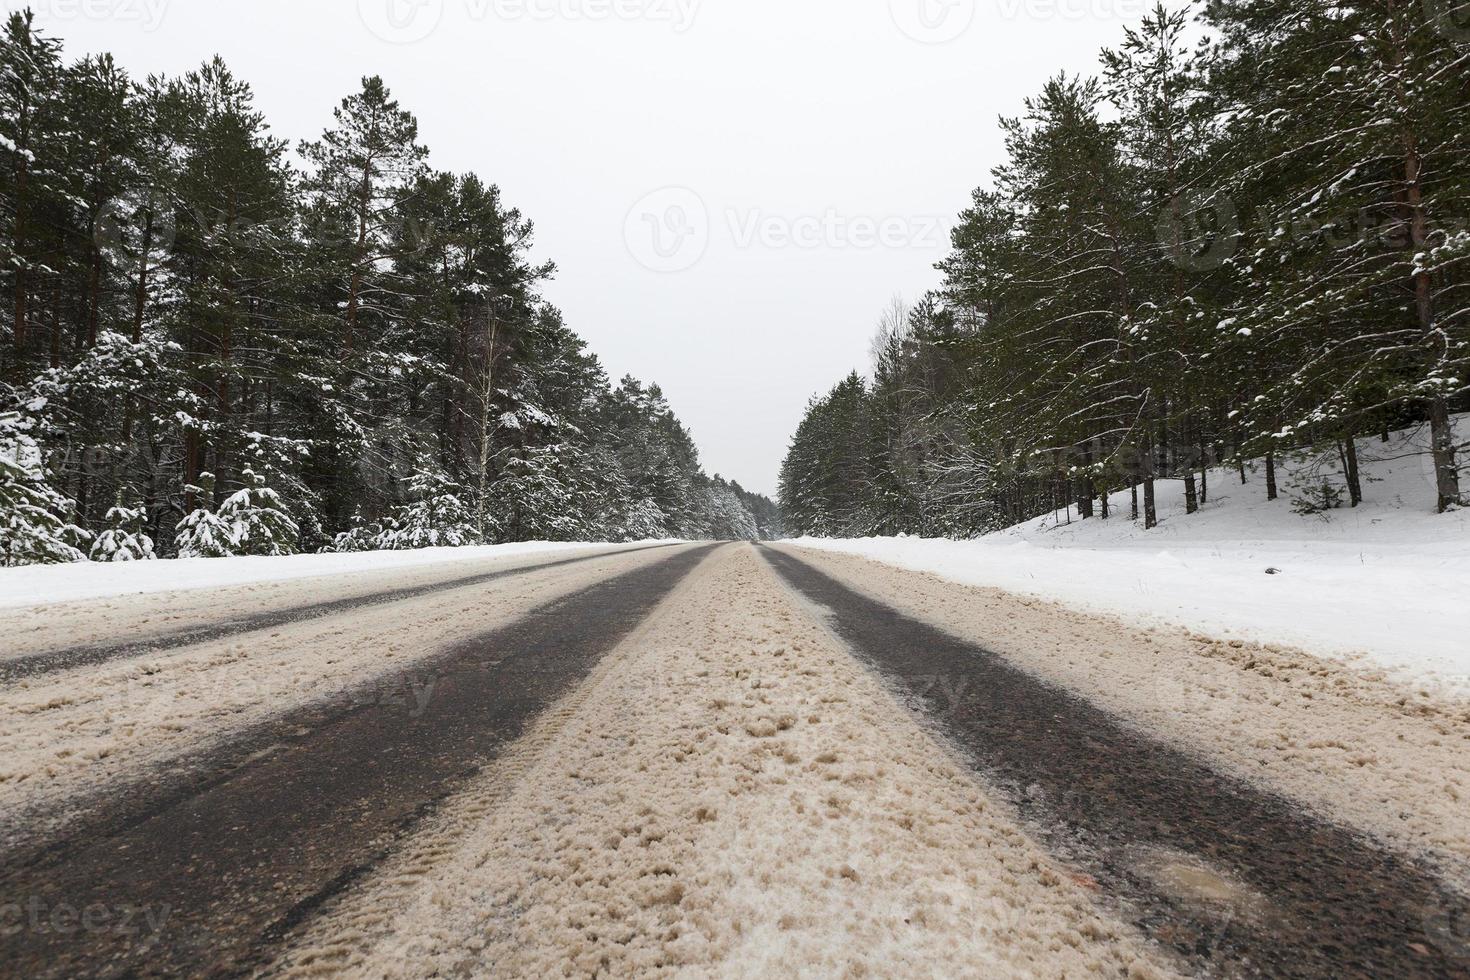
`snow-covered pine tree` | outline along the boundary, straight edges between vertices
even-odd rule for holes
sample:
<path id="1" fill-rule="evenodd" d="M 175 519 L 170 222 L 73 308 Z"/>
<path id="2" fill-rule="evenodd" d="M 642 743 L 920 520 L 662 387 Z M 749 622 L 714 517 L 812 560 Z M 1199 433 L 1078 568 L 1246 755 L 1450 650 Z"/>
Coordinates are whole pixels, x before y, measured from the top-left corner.
<path id="1" fill-rule="evenodd" d="M 91 537 L 86 531 L 72 523 L 73 503 L 48 485 L 41 450 L 29 433 L 31 422 L 21 412 L 0 413 L 0 565 L 14 566 L 38 563 L 67 563 L 87 560 L 82 549 Z"/>
<path id="2" fill-rule="evenodd" d="M 231 557 L 236 554 L 231 525 L 223 520 L 206 504 L 189 511 L 175 529 L 174 548 L 177 557 L 184 559 L 199 558 L 217 559 Z M 206 471 L 199 474 L 199 484 L 184 486 L 186 498 L 202 501 L 212 501 L 214 491 L 214 475 Z"/>
<path id="3" fill-rule="evenodd" d="M 1237 342 L 1271 365 L 1270 378 L 1242 414 L 1257 448 L 1352 439 L 1386 410 L 1416 409 L 1428 418 L 1439 509 L 1451 507 L 1461 498 L 1449 405 L 1465 393 L 1470 349 L 1470 241 L 1462 222 L 1470 197 L 1470 131 L 1465 122 L 1463 81 L 1470 69 L 1470 50 L 1436 18 L 1436 5 L 1400 0 L 1350 2 L 1249 0 L 1209 5 L 1209 22 L 1223 38 L 1213 83 L 1229 115 L 1226 136 L 1233 192 L 1260 212 L 1237 265 L 1237 312 L 1229 321 Z"/>
<path id="4" fill-rule="evenodd" d="M 106 528 L 98 533 L 92 545 L 89 556 L 92 561 L 103 562 L 125 562 L 153 560 L 157 557 L 153 540 L 146 532 L 147 511 L 141 506 L 130 506 L 119 500 L 108 512 L 105 519 Z"/>
<path id="5" fill-rule="evenodd" d="M 580 454 L 571 446 L 557 445 L 543 448 L 534 448 L 511 454 L 504 461 L 500 477 L 490 490 L 492 520 L 515 540 L 575 541 L 590 538 L 585 505 L 585 488 L 579 485 L 580 467 L 575 464 Z"/>
<path id="6" fill-rule="evenodd" d="M 408 192 L 425 172 L 428 149 L 418 144 L 418 122 L 393 99 L 381 76 L 363 77 L 361 90 L 343 99 L 334 112 L 334 126 L 324 132 L 320 140 L 302 145 L 302 153 L 314 169 L 307 183 L 326 242 L 335 244 L 337 252 L 332 258 L 341 284 L 345 287 L 341 347 L 350 354 L 365 346 L 358 332 L 369 325 L 375 334 L 383 328 L 383 310 L 364 297 L 384 291 L 388 284 L 382 279 L 386 258 L 393 253 L 394 236 L 398 233 Z"/>
<path id="7" fill-rule="evenodd" d="M 63 73 L 60 42 L 39 33 L 34 26 L 34 15 L 30 9 L 9 13 L 0 42 L 0 151 L 7 157 L 11 174 L 6 188 L 8 200 L 0 215 L 7 244 L 5 264 L 12 273 L 13 318 L 11 322 L 15 358 L 24 359 L 31 341 L 33 273 L 43 260 L 36 240 L 45 232 L 40 213 L 65 190 L 57 185 L 62 175 L 44 166 L 49 149 L 58 139 L 62 127 L 61 84 Z"/>
<path id="8" fill-rule="evenodd" d="M 175 529 L 185 553 L 233 553 L 220 512 L 251 469 L 288 503 L 303 549 L 323 548 L 349 529 L 356 509 L 378 522 L 401 502 L 397 474 L 422 453 L 487 516 L 498 506 L 486 490 L 506 475 L 512 460 L 533 458 L 572 495 L 568 511 L 553 493 L 526 496 L 523 522 L 543 534 L 616 537 L 630 532 L 618 514 L 635 511 L 632 530 L 665 535 L 696 527 L 704 478 L 691 440 L 655 388 L 632 382 L 614 391 L 596 358 L 536 290 L 555 267 L 530 260 L 533 224 L 478 175 L 428 172 L 413 116 L 373 77 L 342 104 L 321 140 L 305 147 L 306 172 L 298 178 L 245 83 L 217 58 L 179 77 L 130 80 L 102 53 L 64 64 L 59 44 L 35 31 L 28 15 L 16 14 L 0 30 L 0 300 L 7 308 L 0 378 L 51 402 L 36 438 L 50 465 L 48 485 L 73 504 L 74 526 L 109 530 L 108 507 L 120 497 L 143 502 L 158 549 L 172 554 Z M 269 467 L 251 453 L 261 438 L 291 449 L 289 461 Z M 483 537 L 516 536 L 487 522 Z M 206 469 L 218 477 L 206 497 L 201 486 Z"/>
<path id="9" fill-rule="evenodd" d="M 759 540 L 760 534 L 754 517 L 739 498 L 729 484 L 717 475 L 709 483 L 706 490 L 711 521 L 707 534 L 713 539 L 726 541 Z"/>
<path id="10" fill-rule="evenodd" d="M 248 468 L 240 475 L 247 485 L 227 498 L 215 516 L 227 529 L 231 554 L 239 556 L 285 556 L 297 553 L 300 529 L 280 495 L 267 484 L 265 477 Z"/>
<path id="11" fill-rule="evenodd" d="M 1160 2 L 1138 27 L 1126 29 L 1123 44 L 1102 54 L 1108 99 L 1118 109 L 1120 142 L 1125 153 L 1136 206 L 1151 219 L 1132 233 L 1154 232 L 1130 249 L 1133 298 L 1127 307 L 1126 340 L 1118 353 L 1139 396 L 1139 408 L 1119 440 L 1132 484 L 1143 489 L 1142 517 L 1146 529 L 1158 525 L 1154 476 L 1171 468 L 1160 444 L 1170 414 L 1193 443 L 1202 439 L 1216 394 L 1211 383 L 1220 371 L 1208 315 L 1213 284 L 1235 244 L 1231 226 L 1219 227 L 1219 216 L 1232 214 L 1228 206 L 1221 210 L 1218 190 L 1200 185 L 1211 143 L 1208 109 L 1202 99 L 1202 65 L 1183 42 L 1189 27 L 1185 10 L 1169 11 Z M 1192 511 L 1198 507 L 1193 464 L 1186 467 L 1186 505 Z"/>
<path id="12" fill-rule="evenodd" d="M 330 550 L 339 553 L 355 553 L 371 551 L 375 549 L 383 529 L 378 523 L 366 521 L 360 509 L 354 515 L 349 529 L 336 535 Z"/>
<path id="13" fill-rule="evenodd" d="M 436 547 L 457 547 L 479 543 L 474 510 L 465 502 L 463 488 L 424 459 L 409 483 L 407 503 L 396 508 L 385 522 L 375 544 L 380 550 L 413 550 Z"/>

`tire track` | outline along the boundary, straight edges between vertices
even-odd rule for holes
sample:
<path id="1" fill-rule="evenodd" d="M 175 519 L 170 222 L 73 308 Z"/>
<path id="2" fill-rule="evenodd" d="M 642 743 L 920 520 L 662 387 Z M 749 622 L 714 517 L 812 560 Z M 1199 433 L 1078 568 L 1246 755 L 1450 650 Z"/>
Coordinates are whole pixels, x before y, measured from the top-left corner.
<path id="1" fill-rule="evenodd" d="M 1102 889 L 1132 904 L 1138 926 L 1202 972 L 1290 977 L 1380 976 L 1445 978 L 1470 976 L 1470 907 L 1417 862 L 1384 849 L 1354 832 L 1314 819 L 1294 806 L 1137 733 L 1087 702 L 1028 675 L 985 649 L 896 613 L 782 551 L 762 549 L 765 557 L 795 591 L 832 613 L 829 626 L 864 660 L 900 688 L 968 755 L 987 778 L 1007 791 L 1015 806 L 1069 862 L 1086 869 Z"/>
<path id="2" fill-rule="evenodd" d="M 380 591 L 366 595 L 294 607 L 234 620 L 161 633 L 142 640 L 118 644 L 102 644 L 33 653 L 0 661 L 0 684 L 35 676 L 133 658 L 353 612 L 378 605 L 411 600 L 439 592 L 472 587 L 523 574 L 575 565 L 606 558 L 671 547 L 667 545 L 651 545 L 481 573 L 416 587 Z"/>
<path id="3" fill-rule="evenodd" d="M 19 864 L 6 854 L 0 885 L 0 910 L 14 910 L 0 926 L 0 961 L 20 976 L 228 975 L 246 971 L 283 938 L 394 850 L 399 840 L 461 784 L 521 735 L 527 725 L 577 683 L 714 549 L 693 548 L 545 606 L 513 625 L 416 665 L 438 674 L 433 697 L 423 712 L 381 703 L 305 709 L 288 714 L 225 751 L 208 779 L 165 797 L 123 804 L 102 823 Z M 127 914 L 130 931 L 109 927 Z"/>

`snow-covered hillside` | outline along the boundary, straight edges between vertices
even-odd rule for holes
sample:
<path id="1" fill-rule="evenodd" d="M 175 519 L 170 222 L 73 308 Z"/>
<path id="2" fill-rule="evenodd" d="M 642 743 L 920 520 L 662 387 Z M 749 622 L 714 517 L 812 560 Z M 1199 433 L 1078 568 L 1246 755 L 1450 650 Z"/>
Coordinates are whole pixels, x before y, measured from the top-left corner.
<path id="1" fill-rule="evenodd" d="M 1032 594 L 1117 614 L 1134 621 L 1175 624 L 1215 635 L 1295 645 L 1321 655 L 1379 665 L 1401 677 L 1428 681 L 1470 693 L 1470 511 L 1433 514 L 1434 484 L 1427 454 L 1427 432 L 1417 429 L 1359 443 L 1366 502 L 1317 515 L 1298 513 L 1293 499 L 1326 479 L 1342 486 L 1336 460 L 1294 459 L 1282 464 L 1280 500 L 1267 501 L 1264 474 L 1252 472 L 1246 485 L 1232 469 L 1210 472 L 1208 504 L 1198 514 L 1186 515 L 1182 483 L 1160 483 L 1160 527 L 1148 532 L 1129 520 L 1129 492 L 1113 497 L 1113 519 L 1078 521 L 1074 511 L 1048 515 L 972 542 L 892 538 L 845 541 L 798 539 L 799 545 L 862 555 L 904 568 L 932 572 L 958 582 Z M 1470 416 L 1458 420 L 1462 440 L 1470 434 Z"/>

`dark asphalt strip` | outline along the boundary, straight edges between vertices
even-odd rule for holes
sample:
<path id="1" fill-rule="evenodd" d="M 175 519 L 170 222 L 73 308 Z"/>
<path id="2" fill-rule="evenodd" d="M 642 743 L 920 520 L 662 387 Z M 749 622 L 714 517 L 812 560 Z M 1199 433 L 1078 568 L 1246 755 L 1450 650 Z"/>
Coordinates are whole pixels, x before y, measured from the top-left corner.
<path id="1" fill-rule="evenodd" d="M 433 593 L 476 586 L 519 575 L 671 546 L 654 545 L 644 547 L 613 551 L 471 575 L 416 587 L 381 591 L 366 595 L 301 606 L 157 634 L 142 640 L 119 644 L 107 644 L 33 653 L 0 661 L 0 684 L 23 678 L 158 653 L 244 634 L 362 610 L 373 606 L 419 598 Z"/>
<path id="2" fill-rule="evenodd" d="M 1027 674 L 982 648 L 921 623 L 863 596 L 789 554 L 763 548 L 766 559 L 797 592 L 831 612 L 830 627 L 865 661 L 901 689 L 971 758 L 987 781 L 1004 792 L 1050 848 L 1128 904 L 1139 927 L 1201 972 L 1251 977 L 1470 977 L 1470 909 L 1422 867 L 1342 828 L 1318 821 L 1286 801 L 1212 769 L 1128 727 L 1089 703 Z M 1167 855 L 1191 855 L 1226 873 L 1203 888 L 1191 887 L 1192 871 Z M 1234 877 L 1259 898 L 1231 901 L 1214 886 Z"/>
<path id="3" fill-rule="evenodd" d="M 581 681 L 601 659 L 636 628 L 716 546 L 689 549 L 544 606 L 513 625 L 414 666 L 433 675 L 432 696 L 415 705 L 385 702 L 292 711 L 222 755 L 213 778 L 140 814 L 135 805 L 122 802 L 113 819 L 19 867 L 0 854 L 0 975 L 29 977 L 198 975 L 233 975 L 255 969 L 283 937 L 390 853 L 402 836 L 523 732 L 529 723 Z"/>

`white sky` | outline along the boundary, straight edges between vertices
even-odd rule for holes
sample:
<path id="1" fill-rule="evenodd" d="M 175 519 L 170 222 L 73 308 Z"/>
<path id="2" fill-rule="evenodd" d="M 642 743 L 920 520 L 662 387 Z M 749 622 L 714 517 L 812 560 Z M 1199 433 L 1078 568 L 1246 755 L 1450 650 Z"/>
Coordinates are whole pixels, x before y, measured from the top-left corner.
<path id="1" fill-rule="evenodd" d="M 882 308 L 896 292 L 913 299 L 938 282 L 932 266 L 947 251 L 947 225 L 1002 157 L 996 116 L 1013 113 L 1056 70 L 1092 71 L 1099 47 L 1115 43 L 1152 0 L 35 0 L 38 22 L 66 42 L 69 57 L 107 49 L 135 74 L 184 72 L 216 52 L 251 85 L 277 134 L 295 141 L 320 135 L 336 102 L 376 72 L 419 119 L 434 167 L 481 173 L 537 223 L 537 258 L 553 258 L 561 271 L 545 291 L 617 379 L 626 372 L 660 385 L 700 446 L 706 468 L 773 495 L 781 460 L 808 398 L 866 363 L 868 341 Z"/>

